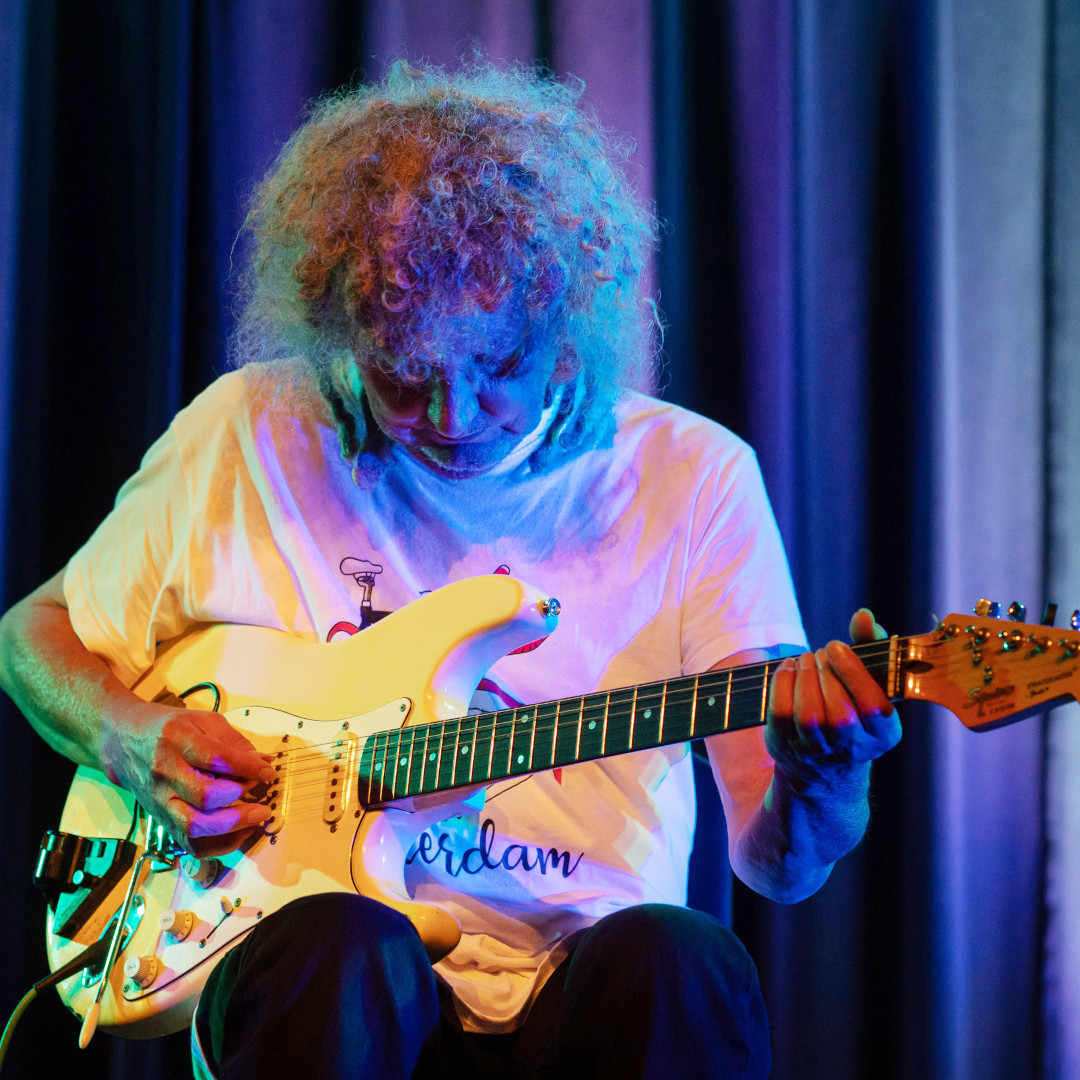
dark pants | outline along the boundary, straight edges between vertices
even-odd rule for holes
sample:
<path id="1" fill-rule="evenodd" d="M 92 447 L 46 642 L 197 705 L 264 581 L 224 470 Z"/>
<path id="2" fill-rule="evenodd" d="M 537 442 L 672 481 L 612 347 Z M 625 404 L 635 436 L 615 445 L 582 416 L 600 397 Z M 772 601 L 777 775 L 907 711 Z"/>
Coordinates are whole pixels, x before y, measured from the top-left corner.
<path id="1" fill-rule="evenodd" d="M 740 942 L 714 918 L 697 911 L 660 905 L 642 905 L 610 915 L 576 937 L 574 948 L 538 996 L 522 1029 L 507 1036 L 463 1033 L 448 988 L 435 978 L 415 930 L 402 915 L 372 900 L 348 894 L 327 894 L 298 899 L 270 916 L 220 963 L 207 982 L 198 1010 L 199 1039 L 219 1080 L 264 1076 L 377 1080 L 469 1078 L 654 1078 L 752 1080 L 767 1077 L 770 1064 L 768 1025 L 754 965 Z"/>

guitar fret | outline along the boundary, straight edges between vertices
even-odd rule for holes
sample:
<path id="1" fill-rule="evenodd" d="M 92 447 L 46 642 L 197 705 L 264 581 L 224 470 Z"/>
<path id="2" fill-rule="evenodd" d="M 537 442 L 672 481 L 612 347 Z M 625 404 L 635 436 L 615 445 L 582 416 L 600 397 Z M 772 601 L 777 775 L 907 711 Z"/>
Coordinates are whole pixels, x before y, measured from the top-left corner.
<path id="1" fill-rule="evenodd" d="M 494 714 L 485 714 L 477 720 L 476 746 L 474 748 L 472 770 L 470 774 L 470 782 L 476 780 L 485 781 L 491 778 L 491 755 L 494 745 Z M 483 762 L 485 741 L 487 749 L 487 762 L 481 766 L 482 775 L 476 776 L 477 761 Z"/>
<path id="2" fill-rule="evenodd" d="M 412 772 L 412 766 L 416 748 L 416 729 L 412 727 L 406 729 L 411 733 L 410 748 L 406 773 L 405 786 L 405 794 L 412 794 L 410 788 Z"/>
<path id="3" fill-rule="evenodd" d="M 656 692 L 656 686 L 645 686 L 640 688 L 636 699 L 635 718 L 635 731 L 632 749 L 646 749 L 655 747 L 659 744 L 658 729 L 652 726 L 659 723 L 654 713 Z"/>
<path id="4" fill-rule="evenodd" d="M 509 766 L 513 749 L 514 717 L 513 710 L 504 710 L 497 713 L 493 732 L 492 753 L 492 767 L 489 775 L 493 778 L 497 777 L 501 778 L 510 775 Z M 505 757 L 502 748 L 502 739 L 506 744 Z"/>
<path id="5" fill-rule="evenodd" d="M 663 683 L 661 694 L 660 715 L 658 731 L 658 745 L 663 743 L 664 728 L 667 698 L 667 683 Z"/>
<path id="6" fill-rule="evenodd" d="M 556 702 L 548 702 L 534 707 L 534 732 L 532 754 L 533 768 L 546 768 L 554 764 L 554 755 L 557 727 L 558 706 Z M 550 749 L 546 743 L 550 740 Z"/>
<path id="7" fill-rule="evenodd" d="M 607 693 L 604 712 L 604 718 L 602 722 L 601 748 L 600 752 L 601 756 L 605 756 L 608 728 L 608 724 L 610 716 L 611 695 L 610 691 Z"/>
<path id="8" fill-rule="evenodd" d="M 452 775 L 453 755 L 453 746 L 447 747 L 447 739 L 452 721 L 445 721 L 441 725 L 442 729 L 440 734 L 438 755 L 436 766 L 436 790 L 444 790 L 451 786 L 449 779 Z M 449 768 L 446 767 L 449 760 Z"/>
<path id="9" fill-rule="evenodd" d="M 604 736 L 609 696 L 605 691 L 595 694 L 588 695 L 582 699 L 581 717 L 579 723 L 578 743 L 576 756 L 578 760 L 588 760 L 600 756 Z"/>
<path id="10" fill-rule="evenodd" d="M 427 771 L 431 728 L 432 724 L 424 724 L 424 734 L 423 747 L 421 753 L 421 770 L 419 791 L 422 793 L 427 793 Z"/>
<path id="11" fill-rule="evenodd" d="M 559 728 L 561 717 L 561 702 L 555 702 L 555 715 L 552 741 L 551 760 L 550 764 L 554 768 L 556 761 L 556 752 Z"/>
<path id="12" fill-rule="evenodd" d="M 398 731 L 388 731 L 383 750 L 383 760 L 379 769 L 382 786 L 382 799 L 392 799 L 395 795 L 393 782 L 394 776 L 394 763 L 396 759 L 396 740 L 399 736 Z"/>
<path id="13" fill-rule="evenodd" d="M 629 747 L 629 729 L 632 722 L 634 693 L 632 689 L 618 689 L 607 692 L 608 705 L 603 753 L 608 754 L 625 752 Z"/>
<path id="14" fill-rule="evenodd" d="M 371 791 L 373 779 L 373 767 L 375 751 L 377 744 L 377 736 L 370 736 L 365 740 L 360 759 L 360 774 L 363 779 L 365 768 L 368 784 L 366 797 L 361 801 L 365 804 L 371 801 Z"/>
<path id="15" fill-rule="evenodd" d="M 534 715 L 530 707 L 522 710 L 515 710 L 513 717 L 513 724 L 508 764 L 508 775 L 515 775 L 531 771 L 531 759 L 527 758 L 527 754 L 531 753 L 532 741 L 535 731 Z M 523 743 L 525 737 L 526 728 L 528 728 L 528 750 Z"/>
<path id="16" fill-rule="evenodd" d="M 387 731 L 387 738 L 382 740 L 382 760 L 376 763 L 375 770 L 379 776 L 379 800 L 381 801 L 387 798 L 387 792 L 393 790 L 387 778 L 387 763 L 390 758 L 390 740 L 393 734 L 393 731 Z"/>
<path id="17" fill-rule="evenodd" d="M 664 714 L 665 744 L 671 744 L 686 741 L 692 737 L 691 731 L 693 703 L 693 679 L 679 679 L 668 684 L 665 696 Z"/>
<path id="18" fill-rule="evenodd" d="M 471 745 L 468 756 L 469 760 L 469 769 L 467 782 L 471 784 L 473 779 L 476 756 L 477 741 L 480 721 L 479 716 L 474 719 L 474 721 L 471 738 Z"/>
<path id="19" fill-rule="evenodd" d="M 700 690 L 700 676 L 694 676 L 693 681 L 693 688 L 691 698 L 690 739 L 696 738 L 696 722 L 697 702 Z"/>
<path id="20" fill-rule="evenodd" d="M 723 729 L 725 732 L 729 729 L 730 721 L 730 713 L 732 690 L 732 669 L 727 670 L 727 685 L 725 699 L 725 708 Z"/>
<path id="21" fill-rule="evenodd" d="M 580 749 L 584 707 L 584 697 L 581 698 L 581 705 L 578 710 L 577 729 L 574 756 L 575 761 L 580 760 Z"/>
<path id="22" fill-rule="evenodd" d="M 577 740 L 580 733 L 580 723 L 581 711 L 580 704 L 574 706 L 571 702 L 575 700 L 580 703 L 583 699 L 568 699 L 560 703 L 559 719 L 556 735 L 556 746 L 553 758 L 553 765 L 564 765 L 573 763 L 578 760 L 577 752 L 578 746 Z M 573 719 L 575 710 L 577 714 L 577 720 Z"/>
<path id="23" fill-rule="evenodd" d="M 475 717 L 466 717 L 459 721 L 455 747 L 454 764 L 452 772 L 452 782 L 454 786 L 458 786 L 468 781 L 459 777 L 458 771 L 465 761 L 469 760 L 471 773 L 471 755 L 475 740 L 475 734 L 476 722 Z"/>
<path id="24" fill-rule="evenodd" d="M 498 721 L 498 713 L 493 716 L 492 722 L 491 743 L 490 743 L 488 764 L 487 769 L 487 778 L 491 779 L 493 775 L 493 766 L 495 745 Z"/>
<path id="25" fill-rule="evenodd" d="M 762 684 L 762 691 L 760 713 L 760 717 L 763 722 L 767 712 L 767 699 L 769 683 L 769 663 L 767 660 L 764 665 Z M 730 676 L 729 678 L 729 689 L 730 687 Z"/>

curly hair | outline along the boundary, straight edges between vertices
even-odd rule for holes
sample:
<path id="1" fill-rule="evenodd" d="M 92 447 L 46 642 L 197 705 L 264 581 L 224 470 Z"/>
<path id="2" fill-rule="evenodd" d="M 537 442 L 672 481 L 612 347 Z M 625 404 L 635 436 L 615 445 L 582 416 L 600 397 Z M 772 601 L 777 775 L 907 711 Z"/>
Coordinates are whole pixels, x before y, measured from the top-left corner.
<path id="1" fill-rule="evenodd" d="M 364 354 L 408 381 L 427 377 L 424 350 L 440 318 L 475 307 L 491 313 L 509 300 L 521 303 L 527 322 L 527 341 L 553 354 L 559 382 L 570 381 L 545 442 L 531 459 L 534 470 L 557 454 L 596 444 L 610 431 L 612 404 L 621 389 L 648 383 L 659 348 L 657 308 L 644 289 L 643 273 L 656 239 L 655 217 L 638 202 L 622 167 L 630 146 L 607 133 L 581 101 L 583 86 L 558 82 L 540 70 L 476 62 L 455 71 L 397 62 L 381 83 L 342 90 L 315 103 L 305 124 L 291 137 L 255 193 L 244 225 L 254 241 L 253 257 L 242 283 L 243 305 L 231 344 L 233 363 L 303 356 L 334 413 L 345 458 L 378 450 L 380 437 L 363 399 L 356 358 Z"/>

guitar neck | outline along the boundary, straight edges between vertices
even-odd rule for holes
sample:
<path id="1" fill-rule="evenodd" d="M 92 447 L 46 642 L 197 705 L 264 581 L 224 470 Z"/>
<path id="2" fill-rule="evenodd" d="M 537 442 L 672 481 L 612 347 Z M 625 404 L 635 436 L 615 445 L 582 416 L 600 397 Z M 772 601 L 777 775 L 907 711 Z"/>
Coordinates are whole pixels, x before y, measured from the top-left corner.
<path id="1" fill-rule="evenodd" d="M 359 757 L 361 792 L 367 786 L 367 804 L 376 804 L 510 777 L 762 725 L 765 721 L 771 677 L 781 662 L 772 660 L 702 674 L 423 725 L 382 732 L 367 739 Z M 855 647 L 867 668 L 891 698 L 899 696 L 896 638 Z"/>

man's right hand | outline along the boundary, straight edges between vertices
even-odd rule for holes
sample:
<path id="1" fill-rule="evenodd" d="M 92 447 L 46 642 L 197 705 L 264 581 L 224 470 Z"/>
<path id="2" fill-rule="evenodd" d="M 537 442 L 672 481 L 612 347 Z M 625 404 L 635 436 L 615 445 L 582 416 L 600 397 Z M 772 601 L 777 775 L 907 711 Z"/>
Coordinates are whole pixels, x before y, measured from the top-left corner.
<path id="1" fill-rule="evenodd" d="M 135 701 L 102 725 L 101 763 L 110 780 L 132 792 L 146 811 L 167 828 L 174 841 L 197 857 L 223 854 L 240 846 L 269 815 L 269 808 L 251 798 L 260 783 L 272 782 L 275 774 L 267 756 L 261 754 L 219 714 Z"/>
<path id="2" fill-rule="evenodd" d="M 224 853 L 239 847 L 270 811 L 250 798 L 255 787 L 275 776 L 267 760 L 219 714 L 142 701 L 116 677 L 103 659 L 87 651 L 75 633 L 68 614 L 60 573 L 18 603 L 0 619 L 0 684 L 50 746 L 77 763 L 97 768 L 135 795 L 142 807 L 164 826 L 182 847 L 198 856 Z"/>

